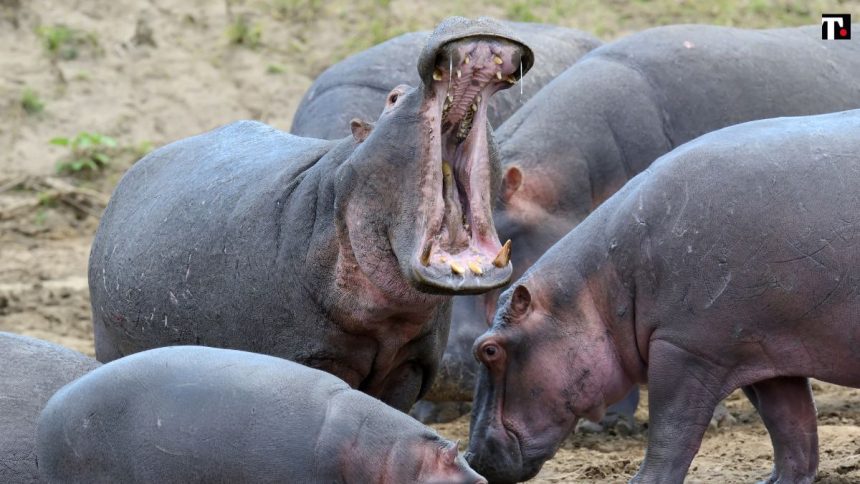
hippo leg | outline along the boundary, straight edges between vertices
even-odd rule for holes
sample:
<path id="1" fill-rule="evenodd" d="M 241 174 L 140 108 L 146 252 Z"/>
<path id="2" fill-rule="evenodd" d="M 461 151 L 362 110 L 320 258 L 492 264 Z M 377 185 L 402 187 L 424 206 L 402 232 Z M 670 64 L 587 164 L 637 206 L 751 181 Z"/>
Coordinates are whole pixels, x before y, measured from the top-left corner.
<path id="1" fill-rule="evenodd" d="M 782 377 L 765 380 L 743 388 L 744 392 L 760 414 L 770 435 L 774 451 L 774 469 L 769 479 L 764 482 L 768 484 L 785 483 L 812 483 L 816 474 L 818 462 L 818 440 L 815 404 L 808 379 L 803 377 Z"/>
<path id="2" fill-rule="evenodd" d="M 690 464 L 698 450 L 715 408 L 721 399 L 726 373 L 724 369 L 707 362 L 679 347 L 662 340 L 655 340 L 650 347 L 648 378 L 649 397 L 649 432 L 646 456 L 632 483 L 683 483 Z"/>
<path id="3" fill-rule="evenodd" d="M 599 423 L 595 423 L 585 419 L 580 420 L 576 428 L 576 432 L 591 433 L 598 433 L 607 431 L 613 429 L 620 434 L 625 435 L 632 434 L 636 429 L 636 423 L 634 415 L 638 407 L 639 399 L 639 389 L 637 385 L 621 400 L 608 407 L 605 415 Z"/>
<path id="4" fill-rule="evenodd" d="M 422 369 L 419 365 L 412 363 L 406 363 L 393 370 L 387 379 L 385 387 L 379 394 L 384 396 L 381 400 L 390 406 L 395 408 L 407 414 L 413 403 L 417 401 L 422 387 L 424 373 Z"/>

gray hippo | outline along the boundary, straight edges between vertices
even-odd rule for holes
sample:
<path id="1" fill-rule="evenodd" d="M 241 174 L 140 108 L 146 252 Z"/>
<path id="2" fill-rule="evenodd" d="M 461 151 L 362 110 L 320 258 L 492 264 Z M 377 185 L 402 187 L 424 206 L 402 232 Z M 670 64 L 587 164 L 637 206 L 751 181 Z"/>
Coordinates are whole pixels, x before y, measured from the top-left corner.
<path id="1" fill-rule="evenodd" d="M 398 36 L 350 57 L 330 67 L 319 76 L 305 94 L 294 116 L 291 133 L 302 136 L 326 139 L 338 139 L 349 135 L 349 123 L 352 118 L 376 119 L 382 111 L 387 95 L 393 87 L 400 84 L 417 85 L 422 81 L 414 67 L 414 60 L 419 56 L 430 32 L 412 32 Z M 491 126 L 498 126 L 544 85 L 571 65 L 583 55 L 601 44 L 598 39 L 582 31 L 551 25 L 500 21 L 534 51 L 535 65 L 523 83 L 516 88 L 498 94 L 488 101 L 487 116 Z"/>
<path id="2" fill-rule="evenodd" d="M 595 49 L 544 88 L 495 131 L 505 172 L 500 198 L 493 213 L 500 238 L 512 240 L 514 281 L 551 246 L 630 179 L 674 147 L 713 130 L 746 121 L 781 116 L 817 114 L 860 107 L 860 42 L 822 41 L 818 27 L 765 30 L 748 30 L 700 25 L 653 28 Z M 454 298 L 451 333 L 436 382 L 425 399 L 471 401 L 478 366 L 470 351 L 475 338 L 486 330 L 496 308 L 499 289 L 484 295 Z M 618 410 L 629 417 L 636 405 L 628 398 Z"/>
<path id="3" fill-rule="evenodd" d="M 438 483 L 487 484 L 458 454 L 457 444 L 446 440 L 412 418 L 355 389 L 334 376 L 280 358 L 234 350 L 187 346 L 163 348 L 142 352 L 112 362 L 61 389 L 46 405 L 38 421 L 37 452 L 41 476 L 48 482 L 180 483 L 203 482 Z"/>
<path id="4" fill-rule="evenodd" d="M 670 152 L 632 180 L 554 246 L 503 295 L 492 328 L 475 342 L 474 353 L 482 363 L 475 400 L 467 461 L 493 483 L 517 482 L 534 476 L 581 417 L 599 419 L 606 406 L 623 397 L 633 385 L 647 383 L 650 414 L 647 454 L 633 483 L 682 483 L 716 404 L 734 390 L 741 387 L 760 413 L 773 442 L 775 465 L 769 483 L 812 483 L 818 463 L 816 411 L 807 377 L 860 388 L 860 249 L 860 109 L 833 114 L 755 121 L 709 133 Z"/>
<path id="5" fill-rule="evenodd" d="M 57 390 L 71 381 L 101 365 L 96 360 L 74 351 L 45 341 L 0 331 L 0 483 L 40 483 L 36 461 L 36 427 L 37 419 L 47 401 Z"/>
<path id="6" fill-rule="evenodd" d="M 450 294 L 479 293 L 507 283 L 512 272 L 509 249 L 498 241 L 491 214 L 500 169 L 487 121 L 487 101 L 496 91 L 510 87 L 533 64 L 532 52 L 503 27 L 488 19 L 469 20 L 457 17 L 444 21 L 429 39 L 417 62 L 422 82 L 417 88 L 397 87 L 387 96 L 387 106 L 375 125 L 353 119 L 351 137 L 336 141 L 300 138 L 256 122 L 240 122 L 160 148 L 134 165 L 120 181 L 102 218 L 90 253 L 89 272 L 97 358 L 103 363 L 131 353 L 160 346 L 186 344 L 234 348 L 283 357 L 330 373 L 404 411 L 428 388 L 442 354 L 450 322 Z"/>

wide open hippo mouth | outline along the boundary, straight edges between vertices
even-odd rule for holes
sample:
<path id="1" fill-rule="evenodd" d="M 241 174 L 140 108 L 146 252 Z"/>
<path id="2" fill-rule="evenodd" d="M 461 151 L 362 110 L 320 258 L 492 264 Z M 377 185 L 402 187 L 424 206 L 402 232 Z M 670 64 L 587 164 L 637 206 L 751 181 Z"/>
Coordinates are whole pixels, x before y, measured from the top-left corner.
<path id="1" fill-rule="evenodd" d="M 429 177 L 425 191 L 432 191 L 430 214 L 415 257 L 418 263 L 413 265 L 417 283 L 424 288 L 437 292 L 466 294 L 483 292 L 506 284 L 511 277 L 510 242 L 501 245 L 493 225 L 491 185 L 495 167 L 491 164 L 488 139 L 487 108 L 489 98 L 498 91 L 511 86 L 520 80 L 524 47 L 500 37 L 468 37 L 445 44 L 433 70 L 426 116 L 431 126 L 431 143 L 439 145 L 431 147 L 430 168 L 438 171 Z"/>

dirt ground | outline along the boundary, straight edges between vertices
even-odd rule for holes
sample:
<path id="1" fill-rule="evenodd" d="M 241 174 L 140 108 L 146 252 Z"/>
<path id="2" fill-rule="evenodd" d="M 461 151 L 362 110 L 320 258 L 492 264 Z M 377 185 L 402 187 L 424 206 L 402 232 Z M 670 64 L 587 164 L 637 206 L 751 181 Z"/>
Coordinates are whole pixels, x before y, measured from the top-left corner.
<path id="1" fill-rule="evenodd" d="M 416 13 L 399 13 L 402 22 L 359 28 L 350 12 L 332 7 L 319 13 L 324 19 L 302 15 L 296 8 L 306 6 L 321 10 L 320 2 L 295 0 L 264 2 L 104 0 L 0 0 L 0 259 L 0 331 L 11 331 L 49 340 L 93 355 L 86 271 L 88 252 L 100 213 L 121 174 L 147 149 L 241 118 L 259 119 L 286 130 L 302 93 L 325 66 L 349 52 L 370 44 L 370 39 L 418 28 L 429 28 L 442 16 L 446 2 L 435 2 L 429 18 L 418 18 Z M 727 401 L 734 421 L 709 431 L 690 472 L 688 482 L 753 482 L 768 476 L 772 459 L 769 439 L 756 413 L 739 392 Z M 620 482 L 632 477 L 644 454 L 646 431 L 632 435 L 573 435 L 533 482 Z M 820 483 L 860 482 L 860 391 L 816 382 L 821 450 Z M 84 130 L 112 135 L 119 143 L 106 170 L 91 177 L 56 176 L 53 165 L 64 156 L 64 148 L 47 143 L 52 137 L 71 136 Z M 36 29 L 60 24 L 75 27 L 83 37 L 73 45 L 74 59 L 48 52 Z M 468 418 L 436 426 L 446 437 L 468 441 Z M 42 109 L 25 108 L 21 98 L 27 89 L 38 93 Z M 239 44 L 229 31 L 241 21 L 249 28 Z M 518 4 L 507 7 L 488 7 L 484 13 L 500 16 Z M 326 20 L 340 22 L 344 30 L 321 28 Z M 263 32 L 259 46 L 254 42 L 253 29 Z M 640 423 L 648 420 L 645 405 L 639 411 Z M 370 2 L 375 9 L 384 2 Z"/>

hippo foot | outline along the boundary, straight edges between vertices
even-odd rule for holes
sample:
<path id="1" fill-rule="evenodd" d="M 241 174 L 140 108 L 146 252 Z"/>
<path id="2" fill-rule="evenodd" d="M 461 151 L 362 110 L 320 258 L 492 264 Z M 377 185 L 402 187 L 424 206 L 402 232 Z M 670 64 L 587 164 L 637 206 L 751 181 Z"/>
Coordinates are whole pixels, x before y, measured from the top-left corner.
<path id="1" fill-rule="evenodd" d="M 605 418 L 598 423 L 593 422 L 586 420 L 580 420 L 576 428 L 576 432 L 591 434 L 605 433 L 624 436 L 634 435 L 641 430 L 641 426 L 637 424 L 632 415 L 607 414 Z"/>
<path id="2" fill-rule="evenodd" d="M 775 468 L 769 478 L 765 480 L 759 481 L 755 484 L 812 484 L 815 479 L 815 474 L 809 475 L 797 475 L 793 474 L 789 475 L 786 473 L 782 473 L 777 469 Z"/>
<path id="3" fill-rule="evenodd" d="M 471 402 L 434 402 L 423 400 L 416 403 L 412 408 L 410 412 L 410 416 L 425 424 L 447 423 L 467 414 L 471 411 Z"/>
<path id="4" fill-rule="evenodd" d="M 726 427 L 735 423 L 736 421 L 735 417 L 729 412 L 724 402 L 720 402 L 715 409 L 712 417 L 709 423 L 709 430 L 715 431 L 720 428 Z"/>

